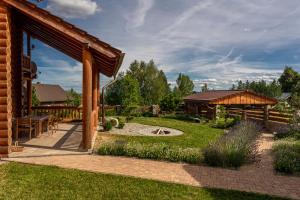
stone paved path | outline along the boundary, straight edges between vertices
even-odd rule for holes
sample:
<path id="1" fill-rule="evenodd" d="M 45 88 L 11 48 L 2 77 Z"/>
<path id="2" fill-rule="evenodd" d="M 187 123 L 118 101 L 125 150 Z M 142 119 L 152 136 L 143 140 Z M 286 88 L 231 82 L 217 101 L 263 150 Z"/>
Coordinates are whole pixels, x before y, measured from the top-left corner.
<path id="1" fill-rule="evenodd" d="M 38 149 L 33 154 L 13 154 L 9 161 L 14 161 L 33 164 L 52 165 L 68 168 L 72 168 L 89 171 L 130 176 L 144 178 L 177 183 L 190 185 L 194 186 L 230 189 L 267 194 L 291 198 L 296 199 L 300 199 L 300 177 L 281 176 L 275 174 L 272 168 L 272 159 L 270 151 L 273 141 L 268 135 L 263 135 L 259 142 L 260 161 L 243 167 L 239 170 L 233 170 L 194 165 L 174 163 L 119 157 L 101 156 L 82 154 L 74 154 L 62 151 L 56 154 L 54 150 L 50 150 L 38 156 Z M 31 152 L 34 151 L 28 147 Z"/>

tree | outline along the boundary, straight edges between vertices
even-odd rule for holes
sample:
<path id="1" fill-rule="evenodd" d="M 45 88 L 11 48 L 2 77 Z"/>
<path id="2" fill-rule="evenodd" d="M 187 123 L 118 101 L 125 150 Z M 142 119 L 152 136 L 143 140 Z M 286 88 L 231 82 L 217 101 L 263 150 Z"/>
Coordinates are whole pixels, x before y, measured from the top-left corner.
<path id="1" fill-rule="evenodd" d="M 292 92 L 291 98 L 291 102 L 290 102 L 293 107 L 297 109 L 300 109 L 300 81 L 298 81 L 293 87 L 291 92 Z"/>
<path id="2" fill-rule="evenodd" d="M 160 106 L 161 110 L 166 111 L 175 111 L 178 106 L 180 102 L 180 99 L 173 93 L 171 93 L 169 94 L 163 98 L 161 102 L 160 101 Z"/>
<path id="3" fill-rule="evenodd" d="M 201 87 L 201 91 L 203 92 L 207 92 L 208 91 L 208 87 L 206 83 Z"/>
<path id="4" fill-rule="evenodd" d="M 137 80 L 130 75 L 119 74 L 119 75 L 116 82 L 109 87 L 107 89 L 105 98 L 107 103 L 110 105 L 120 105 L 125 107 L 129 106 L 138 105 L 140 102 L 141 97 L 140 95 L 139 84 Z"/>
<path id="5" fill-rule="evenodd" d="M 279 97 L 281 94 L 281 86 L 279 82 L 275 80 L 274 80 L 270 83 L 265 82 L 267 81 L 261 80 L 259 81 L 251 81 L 253 82 L 246 81 L 245 83 L 241 81 L 239 81 L 237 86 L 233 85 L 232 87 L 233 89 L 235 88 L 239 90 L 251 90 L 259 94 L 260 94 L 271 97 Z"/>
<path id="6" fill-rule="evenodd" d="M 67 92 L 67 104 L 73 106 L 77 106 L 77 107 L 81 105 L 81 95 L 78 93 L 72 88 L 71 89 L 71 90 Z"/>
<path id="7" fill-rule="evenodd" d="M 158 104 L 159 104 L 162 99 L 170 92 L 170 88 L 165 75 L 163 71 L 158 69 L 156 65 L 152 59 L 149 63 L 142 61 L 139 62 L 135 60 L 130 66 L 128 72 L 127 70 L 127 75 L 129 75 L 138 81 L 139 85 L 139 88 L 142 99 L 143 104 L 147 105 Z"/>
<path id="8" fill-rule="evenodd" d="M 293 87 L 297 84 L 298 81 L 300 81 L 300 74 L 297 72 L 291 67 L 286 66 L 284 70 L 284 71 L 279 79 L 279 81 L 282 87 L 282 91 L 285 92 L 292 92 Z"/>
<path id="9" fill-rule="evenodd" d="M 192 80 L 191 80 L 189 76 L 185 75 L 180 73 L 176 81 L 176 85 L 177 84 L 174 89 L 174 93 L 178 95 L 181 98 L 188 95 L 192 94 L 194 88 L 194 84 Z"/>
<path id="10" fill-rule="evenodd" d="M 32 91 L 32 106 L 39 106 L 40 104 L 40 102 L 38 98 L 36 92 L 36 90 L 33 86 Z"/>

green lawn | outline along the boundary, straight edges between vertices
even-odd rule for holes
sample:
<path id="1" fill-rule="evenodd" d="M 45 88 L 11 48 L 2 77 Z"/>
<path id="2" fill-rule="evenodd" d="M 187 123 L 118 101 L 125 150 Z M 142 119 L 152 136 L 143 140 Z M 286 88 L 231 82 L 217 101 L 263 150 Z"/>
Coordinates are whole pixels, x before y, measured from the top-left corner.
<path id="1" fill-rule="evenodd" d="M 271 200 L 280 199 L 268 196 L 242 192 L 214 189 L 204 189 L 188 186 L 134 178 L 86 172 L 77 170 L 69 170 L 56 167 L 46 166 L 36 166 L 13 163 L 0 165 L 0 199 L 28 199 L 32 200 L 53 199 L 95 199 L 99 200 L 104 199 L 110 200 L 117 199 L 136 199 L 134 200 L 142 199 L 177 200 L 192 199 L 211 200 L 215 199 L 222 200 L 237 200 L 241 199 L 246 200 Z"/>
<path id="2" fill-rule="evenodd" d="M 223 134 L 223 130 L 212 128 L 205 124 L 201 124 L 168 118 L 146 117 L 136 117 L 130 122 L 134 122 L 142 124 L 150 125 L 167 127 L 176 129 L 180 130 L 184 132 L 184 134 L 180 136 L 168 137 L 154 137 L 144 136 L 146 137 L 140 136 L 116 136 L 116 138 L 121 138 L 126 140 L 130 142 L 134 141 L 136 142 L 148 144 L 155 143 L 165 143 L 172 146 L 177 146 L 185 148 L 202 148 L 212 141 L 216 139 Z"/>

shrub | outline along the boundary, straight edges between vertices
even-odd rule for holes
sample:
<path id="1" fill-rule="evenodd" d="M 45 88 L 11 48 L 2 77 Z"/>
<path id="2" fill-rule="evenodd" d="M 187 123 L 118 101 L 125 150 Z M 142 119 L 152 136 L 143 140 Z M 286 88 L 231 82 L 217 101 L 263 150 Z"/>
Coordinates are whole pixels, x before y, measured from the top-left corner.
<path id="1" fill-rule="evenodd" d="M 183 149 L 179 147 L 171 147 L 166 144 L 162 143 L 150 144 L 143 144 L 134 142 L 130 143 L 122 143 L 120 146 L 119 142 L 115 142 L 111 143 L 102 144 L 97 152 L 101 155 L 107 155 L 124 156 L 135 157 L 145 159 L 165 160 L 173 162 L 183 162 L 195 164 L 202 162 L 202 155 L 200 149 L 194 148 Z"/>
<path id="2" fill-rule="evenodd" d="M 121 121 L 120 120 L 118 127 L 116 128 L 123 129 L 125 125 L 125 122 Z"/>
<path id="3" fill-rule="evenodd" d="M 153 117 L 153 113 L 149 112 L 143 112 L 142 116 L 145 117 Z"/>
<path id="4" fill-rule="evenodd" d="M 106 121 L 105 125 L 104 126 L 104 130 L 106 131 L 110 131 L 112 129 L 112 125 L 111 121 Z"/>
<path id="5" fill-rule="evenodd" d="M 276 138 L 279 139 L 289 137 L 291 137 L 297 140 L 300 140 L 300 114 L 296 111 L 294 115 L 288 128 L 284 128 L 276 133 Z"/>
<path id="6" fill-rule="evenodd" d="M 287 143 L 280 143 L 276 145 L 273 147 L 274 157 L 274 168 L 279 172 L 281 172 L 291 174 L 300 174 L 300 142 L 294 143 L 289 143 L 285 142 Z"/>
<path id="7" fill-rule="evenodd" d="M 160 105 L 160 107 L 162 111 L 175 111 L 178 106 L 180 102 L 180 100 L 175 94 L 171 93 L 167 95 L 161 100 Z"/>
<path id="8" fill-rule="evenodd" d="M 133 116 L 138 117 L 142 116 L 142 114 L 141 107 L 134 105 L 129 106 L 125 107 L 125 108 L 122 113 L 123 115 L 128 116 Z"/>
<path id="9" fill-rule="evenodd" d="M 207 147 L 203 150 L 204 160 L 207 164 L 211 166 L 230 167 L 238 168 L 248 160 L 255 154 L 254 145 L 254 140 L 257 138 L 259 130 L 258 126 L 254 122 L 244 121 L 234 127 L 225 135 L 215 142 L 212 143 Z"/>
<path id="10" fill-rule="evenodd" d="M 134 117 L 132 116 L 127 116 L 125 120 L 127 121 L 125 122 L 128 122 L 134 119 Z"/>
<path id="11" fill-rule="evenodd" d="M 105 109 L 105 116 L 116 116 L 117 115 L 116 110 L 117 109 L 112 108 L 114 109 Z"/>
<path id="12" fill-rule="evenodd" d="M 231 127 L 237 123 L 237 120 L 233 118 L 219 118 L 215 120 L 214 120 L 211 125 L 212 126 L 210 127 L 223 129 Z"/>

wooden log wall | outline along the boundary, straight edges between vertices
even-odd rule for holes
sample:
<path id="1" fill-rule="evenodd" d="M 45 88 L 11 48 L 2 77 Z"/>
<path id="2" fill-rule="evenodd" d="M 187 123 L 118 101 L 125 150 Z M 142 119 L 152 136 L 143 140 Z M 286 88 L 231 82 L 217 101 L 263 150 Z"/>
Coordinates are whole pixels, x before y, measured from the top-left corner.
<path id="1" fill-rule="evenodd" d="M 10 152 L 10 148 L 12 140 L 12 109 L 11 86 L 11 28 L 11 12 L 9 8 L 4 4 L 0 2 L 0 52 L 1 50 L 0 59 L 0 157 L 7 157 Z"/>

